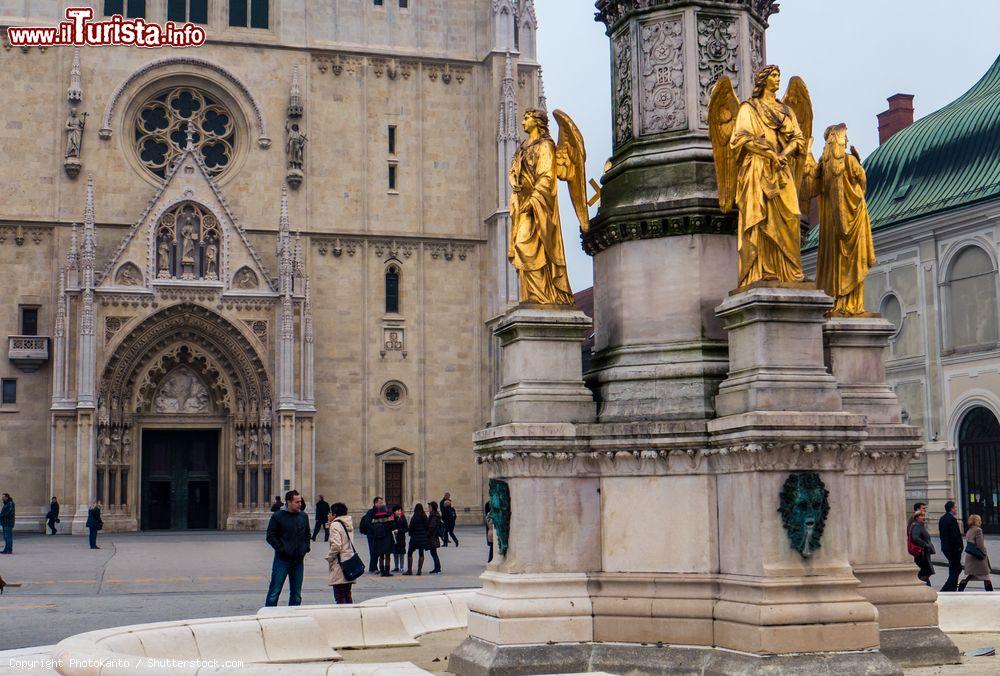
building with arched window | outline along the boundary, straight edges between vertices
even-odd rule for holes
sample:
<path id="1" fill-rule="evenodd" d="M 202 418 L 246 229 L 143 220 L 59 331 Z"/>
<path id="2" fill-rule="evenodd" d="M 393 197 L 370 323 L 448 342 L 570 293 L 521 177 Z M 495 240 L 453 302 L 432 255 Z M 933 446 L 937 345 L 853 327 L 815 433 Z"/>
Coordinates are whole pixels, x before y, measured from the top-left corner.
<path id="1" fill-rule="evenodd" d="M 870 270 L 865 291 L 867 308 L 880 313 L 898 327 L 889 344 L 887 375 L 910 423 L 924 428 L 927 452 L 911 464 L 907 480 L 908 499 L 927 501 L 931 511 L 940 514 L 947 499 L 958 501 L 962 514 L 981 513 L 986 531 L 1000 534 L 1000 335 L 998 331 L 998 262 L 1000 258 L 1000 58 L 978 82 L 956 101 L 891 135 L 864 163 L 868 177 L 867 196 L 878 264 Z M 912 97 L 897 95 L 890 99 L 891 109 L 881 116 L 883 137 L 889 122 L 908 112 L 912 123 L 912 109 L 902 110 Z M 807 269 L 814 269 L 816 251 L 807 247 L 803 257 Z"/>
<path id="2" fill-rule="evenodd" d="M 193 22 L 206 31 L 205 45 L 183 49 L 126 47 L 16 47 L 6 42 L 6 26 L 57 25 L 67 3 L 27 0 L 0 3 L 0 88 L 4 98 L 0 174 L 0 323 L 8 353 L 0 363 L 0 488 L 16 497 L 18 529 L 40 529 L 51 495 L 60 498 L 64 528 L 82 533 L 88 502 L 101 501 L 108 530 L 261 527 L 273 497 L 295 487 L 311 503 L 319 492 L 361 514 L 378 495 L 411 505 L 451 493 L 461 521 L 481 523 L 485 492 L 472 450 L 473 433 L 489 423 L 496 350 L 488 325 L 518 299 L 517 287 L 506 260 L 508 166 L 521 133 L 519 112 L 540 102 L 533 0 L 339 0 L 106 1 L 85 3 L 100 21 L 117 14 L 155 24 Z"/>

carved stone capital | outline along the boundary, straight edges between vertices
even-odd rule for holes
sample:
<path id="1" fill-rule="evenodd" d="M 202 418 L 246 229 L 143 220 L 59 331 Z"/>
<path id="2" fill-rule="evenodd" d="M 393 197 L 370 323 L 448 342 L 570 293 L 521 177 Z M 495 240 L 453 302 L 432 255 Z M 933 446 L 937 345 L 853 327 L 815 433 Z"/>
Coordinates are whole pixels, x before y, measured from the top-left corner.
<path id="1" fill-rule="evenodd" d="M 693 0 L 597 0 L 595 20 L 606 25 L 609 36 L 618 25 L 632 16 L 664 9 L 703 4 Z M 730 6 L 734 8 L 745 8 L 753 17 L 766 26 L 769 17 L 779 11 L 779 4 L 773 0 L 718 0 L 711 5 L 718 6 Z"/>

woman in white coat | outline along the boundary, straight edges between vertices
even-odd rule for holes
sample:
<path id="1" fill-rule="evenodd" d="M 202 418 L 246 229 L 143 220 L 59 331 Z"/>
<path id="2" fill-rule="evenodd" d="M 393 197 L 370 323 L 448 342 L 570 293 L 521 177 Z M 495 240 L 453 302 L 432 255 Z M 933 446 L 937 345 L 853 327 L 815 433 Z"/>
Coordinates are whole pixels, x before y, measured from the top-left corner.
<path id="1" fill-rule="evenodd" d="M 329 519 L 329 541 L 330 547 L 326 559 L 329 565 L 329 575 L 328 582 L 333 588 L 335 604 L 352 604 L 352 588 L 353 582 L 346 580 L 340 563 L 349 559 L 355 554 L 353 542 L 353 527 L 352 518 L 348 513 L 348 507 L 343 503 L 338 502 L 331 505 Z"/>

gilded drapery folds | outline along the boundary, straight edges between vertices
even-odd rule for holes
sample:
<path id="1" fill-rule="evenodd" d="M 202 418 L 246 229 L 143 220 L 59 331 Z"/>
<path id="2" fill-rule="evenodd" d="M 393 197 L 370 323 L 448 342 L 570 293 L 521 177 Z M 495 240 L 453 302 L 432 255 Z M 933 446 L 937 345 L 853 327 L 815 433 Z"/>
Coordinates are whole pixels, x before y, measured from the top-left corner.
<path id="1" fill-rule="evenodd" d="M 875 262 L 871 225 L 865 200 L 866 175 L 857 150 L 852 145 L 848 153 L 847 127 L 843 123 L 827 127 L 824 136 L 826 144 L 819 162 L 809 160 L 803 190 L 806 195 L 818 195 L 820 223 L 817 265 L 817 286 L 836 300 L 832 314 L 838 316 L 859 316 L 865 314 L 864 299 L 864 281 Z"/>
<path id="2" fill-rule="evenodd" d="M 558 146 L 552 139 L 548 129 L 548 118 L 546 112 L 530 108 L 524 114 L 523 127 L 528 136 L 513 156 L 509 177 L 512 192 L 510 204 L 511 226 L 508 259 L 517 270 L 520 284 L 520 302 L 529 304 L 573 307 L 574 301 L 568 278 L 558 202 L 558 179 L 567 180 L 571 197 L 582 229 L 586 230 L 588 221 L 585 188 L 585 151 L 582 136 L 573 121 L 562 111 L 553 111 L 561 129 Z"/>
<path id="3" fill-rule="evenodd" d="M 778 100 L 775 95 L 780 85 L 780 71 L 777 66 L 765 66 L 754 76 L 754 92 L 749 100 L 739 103 L 729 77 L 721 77 L 714 86 L 710 103 L 709 124 L 716 164 L 721 209 L 727 213 L 735 206 L 739 212 L 738 239 L 740 288 L 762 281 L 794 283 L 803 281 L 800 248 L 800 192 L 811 135 L 812 113 L 808 91 L 801 79 L 793 77 L 783 100 Z"/>

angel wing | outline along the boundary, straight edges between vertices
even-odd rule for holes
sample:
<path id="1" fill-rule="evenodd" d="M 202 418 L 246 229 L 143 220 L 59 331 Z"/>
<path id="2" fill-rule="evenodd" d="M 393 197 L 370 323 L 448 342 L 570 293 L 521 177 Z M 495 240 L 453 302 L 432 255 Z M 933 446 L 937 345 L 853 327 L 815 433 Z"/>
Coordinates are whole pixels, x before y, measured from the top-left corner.
<path id="1" fill-rule="evenodd" d="M 586 172 L 585 168 L 586 152 L 583 136 L 574 122 L 564 111 L 554 109 L 553 114 L 558 123 L 559 134 L 556 150 L 556 174 L 558 178 L 567 182 L 572 203 L 583 232 L 587 232 L 589 225 L 589 215 L 586 192 Z"/>
<path id="2" fill-rule="evenodd" d="M 802 185 L 803 178 L 806 168 L 806 156 L 811 155 L 813 142 L 813 109 L 808 89 L 803 80 L 797 76 L 793 76 L 789 81 L 784 98 L 782 102 L 792 110 L 805 140 L 804 152 L 799 155 L 792 168 L 797 187 Z M 808 198 L 799 201 L 802 213 L 806 213 L 809 208 Z"/>
<path id="3" fill-rule="evenodd" d="M 736 191 L 736 156 L 730 148 L 730 142 L 739 109 L 740 103 L 733 88 L 731 80 L 726 76 L 721 76 L 713 87 L 709 103 L 709 132 L 712 144 L 716 169 L 720 206 L 723 212 L 730 212 L 734 207 Z"/>

